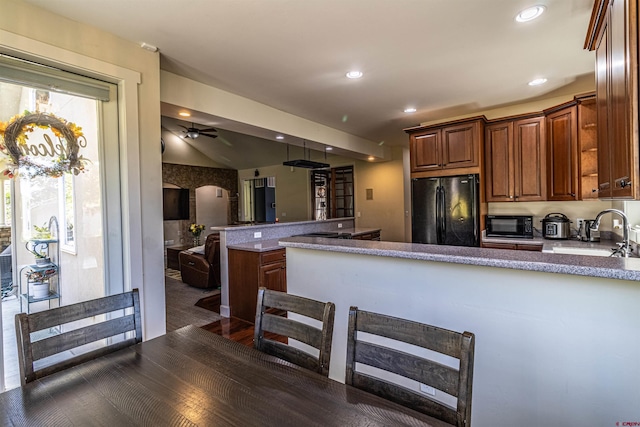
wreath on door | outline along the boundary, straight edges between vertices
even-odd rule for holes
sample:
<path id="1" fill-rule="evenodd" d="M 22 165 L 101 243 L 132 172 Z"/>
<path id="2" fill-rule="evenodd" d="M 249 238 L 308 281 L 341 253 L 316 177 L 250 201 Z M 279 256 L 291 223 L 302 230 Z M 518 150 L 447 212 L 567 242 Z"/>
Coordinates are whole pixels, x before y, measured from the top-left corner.
<path id="1" fill-rule="evenodd" d="M 14 116 L 7 122 L 0 122 L 0 132 L 3 142 L 0 146 L 0 151 L 8 158 L 7 167 L 2 173 L 6 176 L 12 178 L 18 174 L 18 169 L 28 177 L 43 176 L 57 178 L 68 172 L 77 175 L 84 171 L 88 160 L 78 153 L 81 146 L 86 148 L 86 139 L 82 132 L 82 128 L 52 114 L 25 112 L 21 115 Z M 37 145 L 28 143 L 28 137 L 36 128 L 49 129 L 57 139 L 56 144 L 49 138 L 49 147 L 41 143 Z M 46 163 L 35 161 L 35 156 L 43 157 L 45 153 L 53 157 L 52 161 Z"/>

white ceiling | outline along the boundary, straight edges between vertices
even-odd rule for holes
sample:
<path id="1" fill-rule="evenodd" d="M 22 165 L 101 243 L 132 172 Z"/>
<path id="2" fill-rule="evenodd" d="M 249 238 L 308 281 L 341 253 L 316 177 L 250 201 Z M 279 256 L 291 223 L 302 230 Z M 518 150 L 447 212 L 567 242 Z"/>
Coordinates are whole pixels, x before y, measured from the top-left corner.
<path id="1" fill-rule="evenodd" d="M 582 49 L 594 0 L 135 0 L 25 0 L 29 3 L 118 35 L 135 43 L 144 42 L 159 47 L 163 69 L 372 141 L 392 145 L 407 144 L 408 138 L 402 129 L 424 122 L 476 112 L 571 91 L 571 85 L 581 79 L 594 79 L 594 54 Z M 535 4 L 544 4 L 547 10 L 538 20 L 521 25 L 513 18 L 521 9 Z M 361 69 L 365 76 L 359 80 L 348 80 L 344 74 L 351 69 Z M 539 87 L 528 86 L 527 82 L 538 77 L 548 78 L 547 84 Z M 199 122 L 205 125 L 221 122 L 203 117 Z M 417 113 L 405 114 L 403 109 L 410 106 L 417 108 Z"/>

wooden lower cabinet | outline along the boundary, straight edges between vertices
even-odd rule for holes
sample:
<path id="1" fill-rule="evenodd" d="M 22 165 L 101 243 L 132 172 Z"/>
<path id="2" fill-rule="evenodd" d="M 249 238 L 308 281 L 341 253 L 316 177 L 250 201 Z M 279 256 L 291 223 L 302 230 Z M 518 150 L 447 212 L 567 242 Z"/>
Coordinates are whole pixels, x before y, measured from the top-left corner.
<path id="1" fill-rule="evenodd" d="M 541 252 L 543 246 L 542 244 L 526 243 L 492 243 L 482 242 L 482 248 L 501 249 L 517 250 L 534 251 Z"/>
<path id="2" fill-rule="evenodd" d="M 265 252 L 258 252 L 232 249 L 228 249 L 229 271 L 229 303 L 231 310 L 231 316 L 254 323 L 255 319 L 258 288 L 263 286 L 269 289 L 286 292 L 286 253 L 284 248 Z"/>

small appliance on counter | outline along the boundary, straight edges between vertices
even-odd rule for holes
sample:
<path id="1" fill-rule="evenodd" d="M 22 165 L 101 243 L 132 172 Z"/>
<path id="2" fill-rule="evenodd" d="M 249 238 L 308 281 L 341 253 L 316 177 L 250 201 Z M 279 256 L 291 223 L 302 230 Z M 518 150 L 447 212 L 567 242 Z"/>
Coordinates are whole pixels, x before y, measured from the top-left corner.
<path id="1" fill-rule="evenodd" d="M 567 216 L 561 213 L 549 213 L 541 220 L 542 224 L 543 237 L 547 239 L 568 239 L 571 234 L 571 222 Z"/>
<path id="2" fill-rule="evenodd" d="M 499 237 L 522 238 L 533 239 L 533 216 L 515 215 L 486 215 L 486 219 L 485 224 L 487 237 Z"/>
<path id="3" fill-rule="evenodd" d="M 580 229 L 578 230 L 578 234 L 581 241 L 592 242 L 600 242 L 600 231 L 591 229 L 591 225 L 596 221 L 592 219 L 589 220 L 584 220 L 582 224 Z"/>

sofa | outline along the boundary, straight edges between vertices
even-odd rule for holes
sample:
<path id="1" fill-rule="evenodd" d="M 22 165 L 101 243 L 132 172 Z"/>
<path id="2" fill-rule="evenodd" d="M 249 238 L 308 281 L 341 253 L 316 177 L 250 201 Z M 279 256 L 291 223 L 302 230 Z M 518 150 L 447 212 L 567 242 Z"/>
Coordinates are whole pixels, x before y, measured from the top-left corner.
<path id="1" fill-rule="evenodd" d="M 180 270 L 183 282 L 191 286 L 202 288 L 220 288 L 220 235 L 216 233 L 210 234 L 206 237 L 204 248 L 204 253 L 199 253 L 192 250 L 180 251 L 179 256 Z"/>

